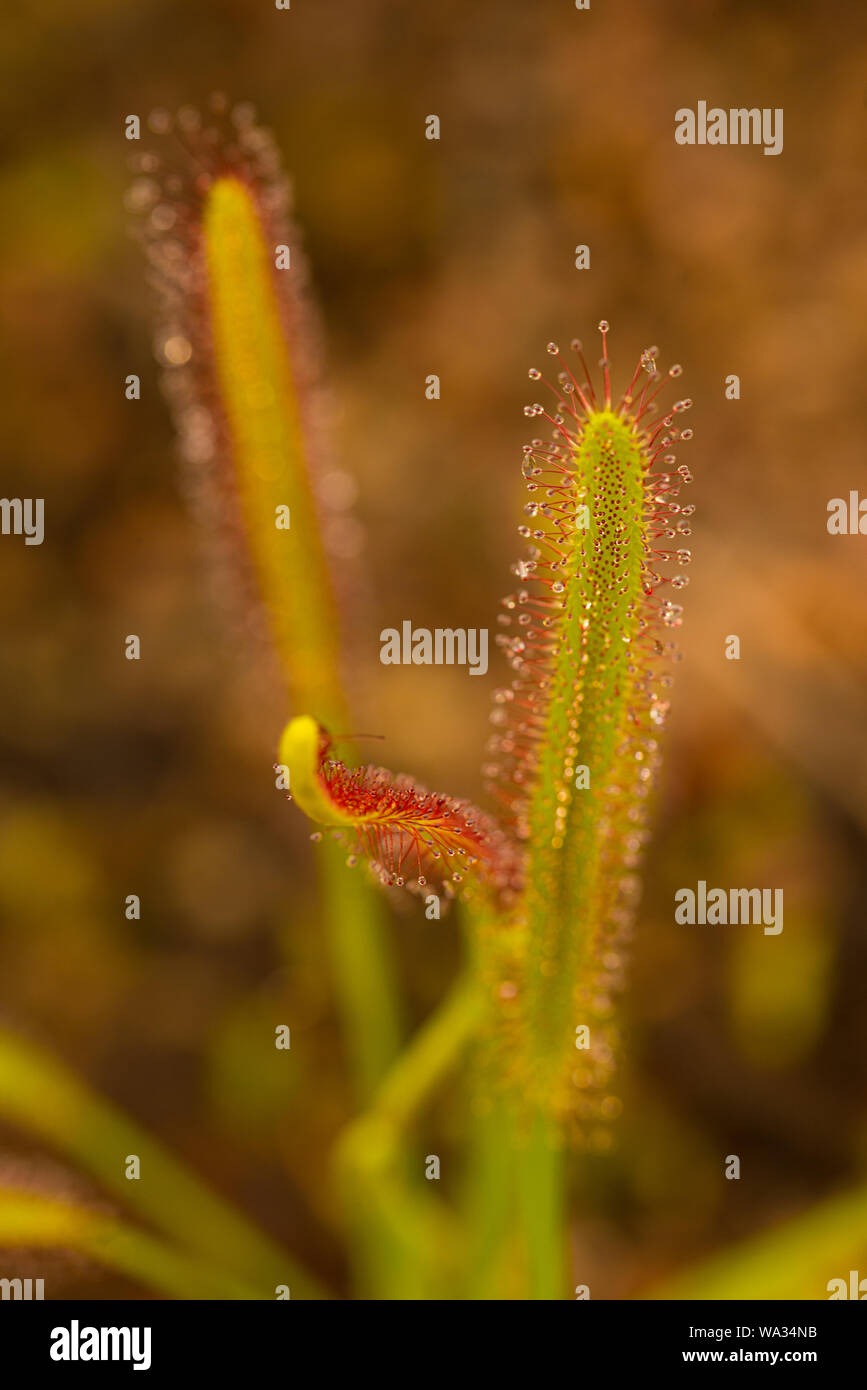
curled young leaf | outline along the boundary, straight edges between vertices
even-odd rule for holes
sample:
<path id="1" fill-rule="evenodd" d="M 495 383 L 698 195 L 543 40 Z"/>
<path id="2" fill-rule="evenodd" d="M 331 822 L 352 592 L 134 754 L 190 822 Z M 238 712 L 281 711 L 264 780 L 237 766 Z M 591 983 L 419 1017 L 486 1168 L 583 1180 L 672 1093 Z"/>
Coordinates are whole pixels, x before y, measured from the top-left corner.
<path id="1" fill-rule="evenodd" d="M 514 846 L 490 818 L 464 801 L 424 790 L 407 777 L 373 766 L 351 769 L 331 756 L 332 739 L 312 717 L 300 716 L 288 722 L 280 743 L 280 762 L 288 768 L 291 795 L 310 820 L 340 834 L 354 853 L 367 859 L 384 884 L 452 895 L 462 887 L 471 888 L 475 881 L 503 900 L 515 892 L 517 866 Z"/>

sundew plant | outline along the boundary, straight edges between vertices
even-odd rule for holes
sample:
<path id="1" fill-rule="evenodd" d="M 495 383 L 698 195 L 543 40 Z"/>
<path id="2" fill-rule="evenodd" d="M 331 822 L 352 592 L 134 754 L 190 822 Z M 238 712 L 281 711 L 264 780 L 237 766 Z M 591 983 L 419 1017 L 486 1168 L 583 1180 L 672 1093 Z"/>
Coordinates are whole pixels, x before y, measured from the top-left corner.
<path id="1" fill-rule="evenodd" d="M 245 107 L 228 112 L 218 103 L 205 122 L 190 111 L 151 119 L 170 151 L 146 153 L 131 193 L 161 297 L 160 351 L 188 470 L 206 522 L 220 533 L 238 586 L 261 610 L 284 671 L 291 716 L 279 740 L 275 773 L 318 841 L 323 920 L 328 929 L 361 1112 L 339 1144 L 334 1166 L 352 1225 L 359 1289 L 380 1296 L 432 1295 L 448 1279 L 478 1297 L 510 1291 L 549 1298 L 565 1292 L 563 1155 L 573 1143 L 592 1142 L 620 1105 L 609 1089 L 618 1049 L 615 998 L 622 981 L 667 696 L 692 509 L 679 501 L 690 471 L 672 452 L 693 433 L 681 423 L 691 401 L 661 395 L 682 369 L 659 372 L 657 347 L 646 347 L 620 395 L 612 388 L 608 323 L 600 322 L 601 360 L 596 381 L 578 340 L 565 355 L 549 342 L 550 371 L 528 373 L 540 397 L 524 410 L 538 436 L 524 446 L 524 552 L 513 566 L 516 588 L 504 598 L 497 635 L 508 676 L 496 692 L 484 771 L 490 809 L 480 809 L 379 767 L 361 765 L 344 732 L 351 727 L 351 679 L 339 681 L 339 584 L 329 552 L 330 517 L 321 486 L 323 445 L 313 315 L 298 234 L 286 216 L 287 197 L 273 145 Z M 436 1080 L 466 1050 L 477 1094 L 467 1103 L 499 1136 L 480 1141 L 467 1166 L 496 1164 L 501 1206 L 468 1230 L 429 1196 L 413 1169 L 405 1125 Z M 376 883 L 458 903 L 465 929 L 465 969 L 451 996 L 404 1049 Z"/>
<path id="2" fill-rule="evenodd" d="M 592 342 L 548 343 L 529 374 L 519 553 L 495 623 L 498 675 L 487 745 L 481 749 L 483 806 L 366 761 L 353 707 L 356 688 L 345 639 L 357 575 L 345 544 L 346 509 L 335 495 L 319 353 L 320 335 L 302 248 L 273 141 L 249 108 L 214 99 L 206 111 L 155 112 L 127 195 L 153 288 L 156 352 L 179 443 L 182 483 L 211 551 L 218 606 L 241 619 L 231 647 L 245 661 L 251 641 L 270 652 L 285 694 L 285 725 L 268 730 L 275 787 L 288 838 L 301 828 L 317 886 L 316 928 L 325 936 L 346 1071 L 347 1114 L 329 1155 L 330 1224 L 347 1262 L 346 1282 L 331 1288 L 62 1063 L 6 1026 L 0 1030 L 0 1117 L 48 1145 L 97 1181 L 133 1219 L 0 1174 L 0 1247 L 75 1250 L 165 1296 L 184 1298 L 562 1299 L 585 1287 L 567 1255 L 579 1153 L 604 1153 L 621 1110 L 616 1071 L 626 1048 L 617 1026 L 639 893 L 691 551 L 689 398 L 679 395 L 680 365 L 661 369 L 659 348 L 648 345 L 625 367 L 609 358 L 610 324 L 591 327 Z M 859 1191 L 824 1202 L 805 1215 L 651 1291 L 658 1297 L 797 1297 L 817 1259 L 848 1269 L 866 1201 Z M 448 990 L 413 1034 L 392 956 L 394 894 L 413 894 L 412 910 L 458 921 L 462 962 Z M 446 1086 L 452 1102 L 448 1182 L 439 1186 L 440 1156 L 423 1152 L 428 1113 Z M 143 1181 L 125 1181 L 127 1155 L 139 1156 Z"/>
<path id="3" fill-rule="evenodd" d="M 566 1299 L 591 1297 L 580 1249 L 570 1254 L 570 1236 L 592 1215 L 622 1104 L 618 1076 L 630 1047 L 618 1030 L 632 931 L 642 928 L 638 900 L 691 548 L 688 400 L 652 345 L 625 362 L 609 360 L 610 325 L 590 326 L 586 342 L 548 343 L 531 369 L 522 463 L 525 492 L 515 511 L 521 546 L 495 622 L 497 679 L 487 746 L 479 749 L 483 805 L 419 785 L 412 772 L 371 765 L 358 711 L 362 671 L 346 640 L 353 627 L 375 644 L 353 605 L 365 581 L 352 547 L 345 470 L 333 461 L 324 402 L 317 318 L 275 145 L 248 108 L 213 98 L 206 111 L 153 112 L 127 197 L 152 291 L 156 354 L 181 453 L 180 479 L 212 560 L 215 611 L 226 617 L 230 658 L 276 674 L 274 727 L 261 729 L 263 801 L 309 868 L 316 912 L 299 909 L 278 944 L 315 941 L 316 1016 L 339 1021 L 340 1049 L 321 1084 L 312 1029 L 273 1017 L 273 1002 L 244 1018 L 244 1047 L 231 1055 L 232 1085 L 252 1091 L 267 1072 L 270 1111 L 248 1144 L 233 1108 L 232 1162 L 271 1163 L 261 1146 L 293 1136 L 272 1167 L 288 1169 L 285 1207 L 273 1182 L 255 1190 L 281 1229 L 302 1200 L 327 1252 L 316 1270 L 303 1231 L 283 1245 L 60 1059 L 5 1019 L 0 1029 L 0 1122 L 54 1159 L 0 1159 L 0 1253 L 11 1280 L 36 1250 L 85 1259 L 145 1292 L 178 1299 Z M 801 1299 L 848 1270 L 856 1288 L 867 1210 L 863 1181 L 640 1291 L 657 1299 Z M 455 976 L 413 1031 L 394 947 L 422 912 L 427 922 L 415 952 L 441 945 L 431 933 L 448 932 Z M 208 1111 L 193 1135 L 201 1164 L 213 1134 Z M 521 483 L 504 464 L 503 487 Z"/>

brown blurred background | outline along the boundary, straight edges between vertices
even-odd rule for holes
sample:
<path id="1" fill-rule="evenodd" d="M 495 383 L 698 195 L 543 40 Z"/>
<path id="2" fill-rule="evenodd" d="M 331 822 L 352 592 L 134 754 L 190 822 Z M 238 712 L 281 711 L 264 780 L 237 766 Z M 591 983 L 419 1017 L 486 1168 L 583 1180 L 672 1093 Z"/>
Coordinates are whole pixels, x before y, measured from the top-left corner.
<path id="1" fill-rule="evenodd" d="M 4 495 L 46 498 L 46 542 L 1 538 L 0 1015 L 59 1052 L 339 1287 L 345 1269 L 320 1179 L 325 1154 L 350 1105 L 303 824 L 274 792 L 270 763 L 285 711 L 241 636 L 226 630 L 208 596 L 197 533 L 181 498 L 170 424 L 151 354 L 152 308 L 139 251 L 127 238 L 125 115 L 204 101 L 214 88 L 254 104 L 284 153 L 325 322 L 338 463 L 356 477 L 372 596 L 353 633 L 351 688 L 359 728 L 387 732 L 381 760 L 435 787 L 479 799 L 490 690 L 506 678 L 496 655 L 486 681 L 446 668 L 381 667 L 378 634 L 387 625 L 494 627 L 519 543 L 521 412 L 548 339 L 590 341 L 604 315 L 620 385 L 649 342 L 683 366 L 695 437 L 679 454 L 695 471 L 691 583 L 633 971 L 612 1152 L 576 1164 L 574 1245 L 595 1297 L 618 1297 L 867 1176 L 864 694 L 867 669 L 864 538 L 827 535 L 827 500 L 866 488 L 863 367 L 867 342 L 867 243 L 864 236 L 865 16 L 855 4 L 598 0 L 584 13 L 562 0 L 424 4 L 298 0 L 282 14 L 266 1 L 40 0 L 4 14 L 0 39 L 0 282 L 6 330 L 2 347 Z M 418 902 L 398 901 L 392 930 L 412 1019 L 421 1019 L 451 979 L 459 953 L 455 922 L 428 923 Z M 783 887 L 785 931 L 675 927 L 673 892 L 702 878 L 713 885 Z M 785 108 L 784 152 L 675 145 L 674 110 L 707 104 Z M 80 1263 L 58 1272 L 53 1291 L 91 1297 L 143 1291 Z M 446 1095 L 429 1123 L 442 1153 L 461 1144 L 461 1115 Z M 293 1067 L 264 1059 L 260 1037 L 291 1021 Z M 39 1171 L 33 1144 L 9 1131 L 4 1146 Z M 741 1155 L 744 1179 L 722 1179 L 727 1153 Z M 142 401 L 124 400 L 126 374 L 142 376 Z M 126 634 L 141 636 L 142 660 L 124 660 Z M 590 244 L 591 270 L 574 269 L 575 244 Z M 741 661 L 724 659 L 726 635 L 740 635 Z M 727 373 L 741 377 L 741 400 L 724 399 Z M 440 142 L 423 138 L 429 113 L 441 117 Z M 141 921 L 124 918 L 129 893 L 141 895 Z M 424 380 L 440 375 L 442 400 L 425 400 Z"/>

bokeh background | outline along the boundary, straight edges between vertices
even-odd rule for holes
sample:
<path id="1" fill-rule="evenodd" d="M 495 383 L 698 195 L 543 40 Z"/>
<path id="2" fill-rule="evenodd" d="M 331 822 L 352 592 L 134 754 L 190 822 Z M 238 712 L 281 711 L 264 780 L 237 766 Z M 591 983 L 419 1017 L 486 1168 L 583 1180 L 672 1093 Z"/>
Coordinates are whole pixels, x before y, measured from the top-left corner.
<path id="1" fill-rule="evenodd" d="M 519 546 L 521 412 L 548 339 L 593 341 L 598 319 L 610 319 L 616 378 L 625 385 L 639 349 L 656 342 L 693 399 L 694 561 L 625 1019 L 628 1040 L 616 1084 L 625 1105 L 608 1153 L 574 1161 L 574 1266 L 595 1297 L 626 1298 L 831 1194 L 867 1183 L 867 930 L 864 538 L 827 535 L 827 500 L 866 488 L 863 365 L 867 343 L 864 14 L 856 4 L 720 0 L 599 0 L 580 13 L 567 0 L 410 3 L 297 0 L 286 14 L 262 0 L 78 0 L 61 6 L 40 0 L 4 13 L 0 34 L 3 494 L 46 498 L 46 543 L 0 539 L 0 754 L 0 1018 L 64 1057 L 341 1291 L 347 1267 L 324 1174 L 327 1152 L 352 1106 L 311 869 L 307 826 L 274 790 L 270 764 L 286 710 L 257 653 L 211 602 L 198 532 L 183 503 L 173 438 L 152 355 L 153 309 L 139 250 L 127 236 L 125 115 L 204 101 L 214 88 L 253 104 L 274 133 L 291 176 L 326 331 L 336 465 L 354 477 L 370 591 L 349 633 L 356 727 L 388 734 L 381 759 L 432 786 L 479 800 L 490 691 L 505 678 L 498 656 L 484 681 L 455 668 L 381 667 L 378 631 L 401 623 L 491 628 Z M 427 922 L 418 900 L 395 900 L 392 930 L 410 1021 L 420 1021 L 447 988 L 460 954 L 455 921 Z M 702 878 L 711 885 L 782 887 L 785 931 L 676 927 L 673 892 Z M 677 147 L 673 112 L 703 99 L 711 105 L 785 108 L 785 149 Z M 3 1166 L 37 1188 L 105 1197 L 11 1125 L 1 1130 Z M 144 1297 L 149 1291 L 84 1261 L 56 1260 L 53 1295 Z M 425 1152 L 459 1152 L 461 1111 L 447 1092 L 425 1122 Z M 291 1064 L 261 1043 L 281 1020 L 292 1024 Z M 742 1181 L 724 1181 L 724 1155 L 741 1155 Z M 142 401 L 124 400 L 126 374 L 142 376 Z M 142 660 L 124 660 L 126 634 L 141 635 Z M 590 244 L 591 270 L 574 269 L 575 244 Z M 440 115 L 441 141 L 424 140 L 427 114 Z M 726 374 L 740 375 L 741 400 L 724 399 Z M 441 400 L 424 399 L 427 374 L 441 376 Z M 817 1268 L 815 1298 L 842 1271 Z M 124 918 L 129 893 L 141 895 L 141 921 Z M 727 635 L 740 636 L 741 661 L 724 659 Z"/>

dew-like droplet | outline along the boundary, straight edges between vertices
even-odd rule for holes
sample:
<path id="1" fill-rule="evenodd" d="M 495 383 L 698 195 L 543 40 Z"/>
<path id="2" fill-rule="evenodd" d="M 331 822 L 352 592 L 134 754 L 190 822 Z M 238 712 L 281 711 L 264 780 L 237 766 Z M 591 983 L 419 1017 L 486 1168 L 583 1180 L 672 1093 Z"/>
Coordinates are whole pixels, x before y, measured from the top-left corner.
<path id="1" fill-rule="evenodd" d="M 187 133 L 191 134 L 197 132 L 201 127 L 201 114 L 193 105 L 185 105 L 178 110 L 177 115 L 177 121 L 180 128 Z"/>
<path id="2" fill-rule="evenodd" d="M 160 135 L 166 134 L 171 130 L 172 124 L 172 118 L 170 113 L 165 108 L 156 108 L 148 114 L 147 123 L 148 127 L 152 133 Z"/>
<path id="3" fill-rule="evenodd" d="M 232 110 L 231 115 L 231 119 L 234 125 L 240 129 L 247 128 L 255 124 L 256 116 L 256 112 L 252 103 L 246 102 L 235 104 Z"/>
<path id="4" fill-rule="evenodd" d="M 162 354 L 165 360 L 171 365 L 184 365 L 189 361 L 192 355 L 192 346 L 187 338 L 179 334 L 172 334 L 162 343 Z"/>
<path id="5" fill-rule="evenodd" d="M 663 726 L 670 707 L 670 702 L 655 700 L 651 704 L 649 714 L 651 722 L 658 726 Z"/>
<path id="6" fill-rule="evenodd" d="M 124 202 L 128 211 L 138 213 L 146 211 L 156 200 L 159 195 L 159 187 L 152 179 L 142 178 L 136 180 L 127 191 L 124 198 Z"/>
<path id="7" fill-rule="evenodd" d="M 174 226 L 177 214 L 174 208 L 168 204 L 160 204 L 151 211 L 150 222 L 154 230 L 160 232 L 168 231 Z"/>
<path id="8" fill-rule="evenodd" d="M 683 608 L 666 600 L 660 606 L 659 612 L 661 620 L 666 626 L 675 627 L 679 625 L 682 618 Z"/>

